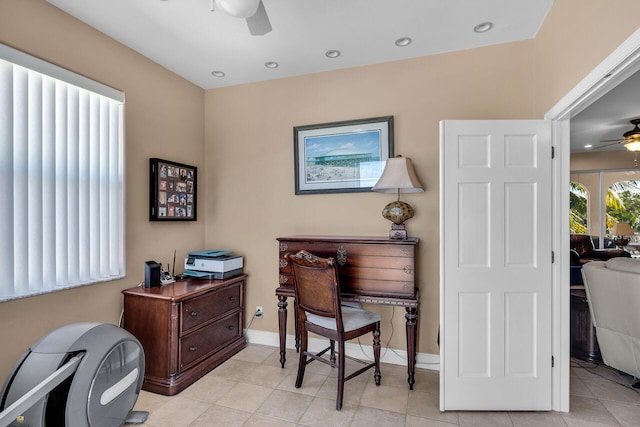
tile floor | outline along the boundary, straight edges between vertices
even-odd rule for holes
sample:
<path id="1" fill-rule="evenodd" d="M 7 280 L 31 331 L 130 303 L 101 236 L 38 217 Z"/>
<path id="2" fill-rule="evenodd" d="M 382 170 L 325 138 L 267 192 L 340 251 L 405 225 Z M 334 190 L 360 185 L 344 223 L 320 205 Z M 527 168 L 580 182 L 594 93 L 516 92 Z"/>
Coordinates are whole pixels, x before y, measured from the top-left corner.
<path id="1" fill-rule="evenodd" d="M 302 388 L 294 389 L 298 357 L 294 351 L 288 351 L 286 368 L 280 368 L 278 348 L 251 345 L 176 396 L 169 397 L 142 391 L 135 409 L 150 411 L 149 419 L 142 425 L 155 427 L 276 426 L 280 427 L 297 426 L 349 426 L 353 427 L 404 426 L 450 427 L 455 426 L 565 426 L 569 427 L 640 426 L 640 392 L 630 387 L 634 380 L 606 367 L 573 360 L 571 380 L 571 409 L 569 413 L 545 412 L 439 412 L 439 373 L 417 368 L 414 390 L 409 390 L 406 381 L 406 367 L 383 364 L 382 369 L 382 385 L 376 388 L 371 370 L 346 383 L 343 410 L 335 411 L 335 370 L 317 362 L 308 365 Z"/>

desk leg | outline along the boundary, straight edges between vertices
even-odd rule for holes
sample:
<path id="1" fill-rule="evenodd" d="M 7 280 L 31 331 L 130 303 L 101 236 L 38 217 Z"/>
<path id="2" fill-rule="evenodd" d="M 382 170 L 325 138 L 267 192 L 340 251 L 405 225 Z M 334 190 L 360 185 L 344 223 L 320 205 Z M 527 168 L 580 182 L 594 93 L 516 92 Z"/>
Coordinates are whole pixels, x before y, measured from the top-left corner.
<path id="1" fill-rule="evenodd" d="M 286 361 L 286 336 L 287 314 L 287 307 L 288 305 L 286 296 L 278 296 L 278 309 L 279 331 L 280 357 L 280 362 L 283 369 Z"/>
<path id="2" fill-rule="evenodd" d="M 415 382 L 414 373 L 415 375 L 416 351 L 416 338 L 417 312 L 417 308 L 413 307 L 407 307 L 405 316 L 406 320 L 407 351 L 408 361 L 408 381 L 410 390 L 413 390 L 413 386 Z"/>

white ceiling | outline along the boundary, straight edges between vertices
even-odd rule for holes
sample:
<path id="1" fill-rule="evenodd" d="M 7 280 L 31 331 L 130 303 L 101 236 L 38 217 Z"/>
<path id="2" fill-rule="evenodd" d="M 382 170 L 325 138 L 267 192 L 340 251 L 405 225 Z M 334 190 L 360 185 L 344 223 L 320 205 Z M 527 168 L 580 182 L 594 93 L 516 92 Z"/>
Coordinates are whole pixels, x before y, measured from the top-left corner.
<path id="1" fill-rule="evenodd" d="M 204 89 L 209 89 L 424 56 L 534 38 L 553 4 L 553 0 L 262 0 L 274 30 L 263 36 L 251 36 L 244 19 L 234 18 L 221 11 L 210 12 L 210 0 L 46 0 L 54 5 Z M 620 138 L 631 127 L 629 120 L 640 116 L 640 77 L 636 76 L 610 92 L 571 120 L 572 152 L 583 151 L 586 143 L 601 145 L 600 140 Z M 474 33 L 473 27 L 484 22 L 493 22 L 493 28 L 485 33 Z M 393 42 L 402 37 L 409 37 L 413 40 L 409 46 L 399 47 Z M 325 52 L 333 49 L 341 50 L 341 55 L 333 60 L 325 56 Z M 277 62 L 279 67 L 271 70 L 263 65 L 271 60 Z M 211 75 L 214 70 L 224 71 L 225 76 L 221 78 Z M 605 149 L 625 149 L 621 146 L 610 146 Z"/>
<path id="2" fill-rule="evenodd" d="M 623 145 L 612 142 L 600 142 L 604 140 L 621 140 L 623 133 L 634 128 L 630 121 L 632 119 L 640 118 L 640 72 L 637 72 L 608 92 L 587 108 L 571 119 L 570 125 L 571 131 L 571 152 L 593 151 L 597 152 L 601 151 L 626 150 Z M 585 144 L 592 144 L 593 148 L 585 149 Z"/>
<path id="3" fill-rule="evenodd" d="M 208 89 L 417 57 L 534 38 L 554 0 L 262 0 L 274 30 L 263 36 L 251 36 L 244 19 L 234 18 L 221 11 L 210 12 L 210 0 L 47 0 L 54 5 L 199 86 Z M 495 24 L 490 31 L 480 34 L 473 32 L 474 26 L 487 21 Z M 413 41 L 408 47 L 397 47 L 394 41 L 401 37 L 410 37 Z M 325 52 L 332 49 L 340 50 L 342 55 L 334 59 L 326 58 Z M 267 69 L 264 64 L 270 61 L 279 62 L 279 68 Z M 227 76 L 218 79 L 210 74 L 214 70 L 223 71 Z"/>

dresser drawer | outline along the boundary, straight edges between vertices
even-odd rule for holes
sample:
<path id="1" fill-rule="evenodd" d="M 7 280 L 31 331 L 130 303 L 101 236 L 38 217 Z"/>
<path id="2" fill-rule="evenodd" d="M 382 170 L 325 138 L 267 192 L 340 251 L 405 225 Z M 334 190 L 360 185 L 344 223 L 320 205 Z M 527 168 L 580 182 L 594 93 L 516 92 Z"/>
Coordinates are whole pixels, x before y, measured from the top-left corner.
<path id="1" fill-rule="evenodd" d="M 180 341 L 180 365 L 181 369 L 190 365 L 211 353 L 220 347 L 225 345 L 235 338 L 241 335 L 240 326 L 240 313 L 238 312 L 217 321 L 183 337 Z"/>
<path id="2" fill-rule="evenodd" d="M 182 334 L 186 334 L 192 329 L 207 321 L 231 311 L 239 309 L 241 301 L 241 289 L 240 284 L 237 284 L 194 298 L 187 300 L 182 303 L 181 329 Z"/>

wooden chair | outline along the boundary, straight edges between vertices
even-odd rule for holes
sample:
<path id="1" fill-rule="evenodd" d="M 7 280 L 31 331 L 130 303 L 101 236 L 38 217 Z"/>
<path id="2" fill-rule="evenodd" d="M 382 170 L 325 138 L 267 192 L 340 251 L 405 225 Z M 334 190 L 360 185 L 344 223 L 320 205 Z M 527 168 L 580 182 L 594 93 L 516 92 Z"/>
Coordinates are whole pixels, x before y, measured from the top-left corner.
<path id="1" fill-rule="evenodd" d="M 285 258 L 292 267 L 295 279 L 295 298 L 301 337 L 300 357 L 295 387 L 301 388 L 306 366 L 315 359 L 338 369 L 338 378 L 336 407 L 337 411 L 342 408 L 344 389 L 344 382 L 374 367 L 374 377 L 376 385 L 380 385 L 380 315 L 354 306 L 343 306 L 341 302 L 336 264 L 333 258 L 320 258 L 304 250 L 294 254 L 286 254 Z M 374 362 L 369 362 L 345 355 L 345 342 L 363 335 L 373 332 L 373 344 Z M 308 332 L 311 332 L 329 339 L 331 345 L 318 353 L 308 351 Z M 345 377 L 345 358 L 364 364 L 365 366 Z M 330 358 L 322 357 L 330 350 Z M 338 345 L 337 353 L 335 349 L 336 341 Z"/>

